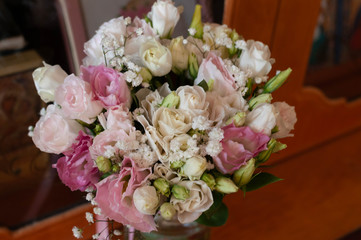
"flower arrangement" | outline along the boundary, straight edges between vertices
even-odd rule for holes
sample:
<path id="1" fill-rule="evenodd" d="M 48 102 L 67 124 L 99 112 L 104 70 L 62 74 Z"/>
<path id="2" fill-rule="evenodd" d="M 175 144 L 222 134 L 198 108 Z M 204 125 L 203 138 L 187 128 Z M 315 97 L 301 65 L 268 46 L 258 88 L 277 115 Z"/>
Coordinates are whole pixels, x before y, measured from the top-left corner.
<path id="1" fill-rule="evenodd" d="M 144 232 L 156 230 L 155 214 L 167 220 L 176 219 L 182 224 L 195 221 L 212 226 L 218 226 L 225 223 L 228 215 L 227 208 L 222 202 L 223 196 L 241 190 L 245 193 L 281 179 L 256 169 L 267 161 L 272 153 L 279 152 L 287 146 L 278 140 L 290 136 L 296 120 L 295 109 L 284 102 L 272 102 L 272 93 L 282 85 L 291 73 L 291 68 L 280 72 L 272 78 L 267 79 L 273 63 L 268 46 L 260 42 L 251 40 L 246 41 L 235 31 L 224 25 L 202 23 L 200 6 L 196 6 L 188 37 L 170 38 L 182 10 L 168 0 L 158 0 L 144 19 L 117 18 L 104 23 L 90 40 L 84 44 L 85 56 L 80 76 L 68 75 L 58 66 L 47 65 L 34 71 L 33 75 L 35 84 L 41 99 L 48 104 L 35 127 L 29 130 L 35 144 L 41 151 L 63 155 L 55 165 L 61 180 L 72 190 L 87 191 L 87 198 L 94 206 L 94 213 Z M 87 213 L 88 222 L 94 222 L 92 213 Z M 81 237 L 80 229 L 74 229 L 75 236 Z"/>

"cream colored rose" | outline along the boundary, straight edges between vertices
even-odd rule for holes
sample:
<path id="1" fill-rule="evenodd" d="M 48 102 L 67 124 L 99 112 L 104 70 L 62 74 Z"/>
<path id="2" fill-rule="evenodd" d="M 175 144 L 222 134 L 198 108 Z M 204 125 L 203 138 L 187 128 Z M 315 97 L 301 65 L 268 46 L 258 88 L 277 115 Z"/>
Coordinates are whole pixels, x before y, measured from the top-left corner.
<path id="1" fill-rule="evenodd" d="M 198 179 L 202 176 L 203 172 L 207 169 L 207 161 L 204 157 L 197 155 L 186 160 L 185 164 L 182 167 L 182 172 L 192 180 Z"/>
<path id="2" fill-rule="evenodd" d="M 43 62 L 44 66 L 45 67 L 40 67 L 35 70 L 32 75 L 33 77 L 34 83 L 38 93 L 42 100 L 47 103 L 53 101 L 54 101 L 54 97 L 56 88 L 61 85 L 64 81 L 64 79 L 68 76 L 64 70 L 58 65 L 51 66 Z"/>
<path id="3" fill-rule="evenodd" d="M 140 48 L 139 52 L 139 56 L 141 57 L 143 65 L 149 69 L 153 76 L 163 76 L 167 74 L 171 71 L 172 65 L 172 56 L 168 48 L 160 44 L 156 39 L 152 38 L 151 39 L 143 43 Z"/>
<path id="4" fill-rule="evenodd" d="M 188 189 L 190 197 L 185 200 L 181 200 L 177 199 L 172 195 L 170 202 L 178 212 L 178 219 L 180 223 L 189 223 L 195 221 L 202 213 L 210 208 L 213 203 L 213 198 L 211 190 L 204 181 L 183 181 L 176 184 L 184 187 Z"/>
<path id="5" fill-rule="evenodd" d="M 192 117 L 202 115 L 207 115 L 207 113 L 206 108 L 207 110 L 209 104 L 206 100 L 206 92 L 201 87 L 197 86 L 180 86 L 176 91 L 177 94 L 180 98 L 180 102 L 178 108 L 187 111 L 190 115 L 191 113 Z"/>
<path id="6" fill-rule="evenodd" d="M 172 136 L 181 134 L 186 133 L 191 129 L 191 117 L 184 112 L 184 111 L 179 109 L 169 108 L 160 107 L 155 113 L 152 121 L 153 125 L 164 137 L 168 136 Z"/>
<path id="7" fill-rule="evenodd" d="M 142 186 L 142 187 L 138 187 L 134 192 L 133 197 L 133 202 L 137 210 L 142 213 L 148 215 L 153 215 L 155 214 L 159 204 L 159 197 L 154 186 Z"/>
<path id="8" fill-rule="evenodd" d="M 246 125 L 250 127 L 254 132 L 261 133 L 265 134 L 269 136 L 271 135 L 271 131 L 276 125 L 276 121 L 275 110 L 273 105 L 268 103 L 263 103 L 259 105 L 248 114 L 246 118 Z"/>
<path id="9" fill-rule="evenodd" d="M 165 179 L 171 183 L 174 184 L 178 184 L 181 180 L 181 176 L 179 176 L 177 172 L 173 171 L 170 167 L 168 167 L 163 163 L 156 163 L 154 166 L 154 174 L 156 177 L 160 177 Z"/>
<path id="10" fill-rule="evenodd" d="M 173 38 L 169 46 L 172 56 L 172 60 L 173 64 L 172 68 L 173 72 L 177 73 L 178 74 L 187 69 L 188 67 L 188 59 L 189 55 L 188 51 L 183 43 L 183 36 L 179 36 L 181 37 Z"/>
<path id="11" fill-rule="evenodd" d="M 246 71 L 251 71 L 251 77 L 264 77 L 271 71 L 273 61 L 275 60 L 270 58 L 271 54 L 268 46 L 261 42 L 252 40 L 247 40 L 247 48 L 243 50 L 239 58 L 239 66 L 241 70 Z"/>
<path id="12" fill-rule="evenodd" d="M 151 11 L 149 14 L 149 16 L 152 21 L 152 25 L 153 27 L 161 37 L 170 37 L 180 17 L 180 10 L 176 7 L 175 7 L 173 2 L 168 0 L 159 0 L 153 4 Z"/>

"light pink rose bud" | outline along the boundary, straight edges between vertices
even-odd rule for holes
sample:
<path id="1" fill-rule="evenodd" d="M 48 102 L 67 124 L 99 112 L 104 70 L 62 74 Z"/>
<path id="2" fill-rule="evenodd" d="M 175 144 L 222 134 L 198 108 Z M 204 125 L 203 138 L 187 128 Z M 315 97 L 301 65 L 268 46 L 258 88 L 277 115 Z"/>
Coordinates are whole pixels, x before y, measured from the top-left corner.
<path id="1" fill-rule="evenodd" d="M 90 124 L 95 121 L 97 115 L 101 112 L 103 108 L 101 102 L 93 99 L 92 90 L 90 84 L 86 82 L 72 74 L 65 79 L 63 84 L 59 86 L 56 90 L 55 95 L 55 102 L 61 106 L 61 110 L 64 116 L 71 119 L 77 119 Z"/>
<path id="2" fill-rule="evenodd" d="M 83 129 L 81 125 L 74 120 L 66 119 L 60 114 L 60 109 L 53 105 L 49 105 L 46 110 L 46 114 L 40 118 L 35 127 L 33 133 L 32 139 L 34 143 L 41 151 L 49 153 L 59 154 L 65 151 L 70 149 L 78 135 L 79 131 Z"/>
<path id="3" fill-rule="evenodd" d="M 279 131 L 274 134 L 271 136 L 277 139 L 277 138 L 281 138 L 293 136 L 294 135 L 289 132 L 294 129 L 294 126 L 297 121 L 296 113 L 295 111 L 295 107 L 290 107 L 287 103 L 283 102 L 276 102 L 272 105 L 274 105 L 276 113 L 276 123 L 278 130 Z"/>

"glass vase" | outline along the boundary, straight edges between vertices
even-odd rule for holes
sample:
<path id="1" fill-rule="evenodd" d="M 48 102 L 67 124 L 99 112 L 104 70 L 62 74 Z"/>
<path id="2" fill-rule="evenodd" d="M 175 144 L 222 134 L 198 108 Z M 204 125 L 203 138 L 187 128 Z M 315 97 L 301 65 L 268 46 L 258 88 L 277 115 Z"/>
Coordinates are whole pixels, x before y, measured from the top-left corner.
<path id="1" fill-rule="evenodd" d="M 206 240 L 210 239 L 210 227 L 205 226 L 196 222 L 186 223 L 188 224 L 182 224 L 175 220 L 168 221 L 163 219 L 164 218 L 160 217 L 156 221 L 158 225 L 158 230 L 148 233 L 141 232 L 129 226 L 125 226 L 123 230 L 123 234 L 124 240 L 192 240 Z"/>

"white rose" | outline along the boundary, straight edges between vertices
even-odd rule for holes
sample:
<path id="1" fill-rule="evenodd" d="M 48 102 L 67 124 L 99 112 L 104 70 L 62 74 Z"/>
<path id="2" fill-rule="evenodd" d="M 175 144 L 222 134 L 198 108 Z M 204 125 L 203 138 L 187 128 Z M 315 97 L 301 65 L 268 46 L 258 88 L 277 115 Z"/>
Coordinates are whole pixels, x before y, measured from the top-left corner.
<path id="1" fill-rule="evenodd" d="M 152 25 L 153 27 L 161 37 L 170 37 L 180 17 L 180 15 L 179 11 L 177 7 L 175 7 L 173 2 L 169 0 L 159 0 L 153 4 L 151 11 L 149 14 L 149 17 L 152 21 Z"/>
<path id="2" fill-rule="evenodd" d="M 184 110 L 188 112 L 193 116 L 205 115 L 207 113 L 206 109 L 208 108 L 208 104 L 209 104 L 206 100 L 206 93 L 201 86 L 181 86 L 176 90 L 176 94 L 180 97 L 180 101 L 178 109 L 180 109 Z"/>
<path id="3" fill-rule="evenodd" d="M 32 139 L 35 144 L 41 151 L 49 153 L 59 154 L 67 150 L 69 150 L 78 135 L 78 132 L 84 128 L 74 120 L 66 119 L 60 114 L 60 110 L 57 106 L 53 105 L 49 105 L 46 110 L 46 114 L 40 118 L 35 127 L 33 133 Z"/>
<path id="4" fill-rule="evenodd" d="M 269 136 L 271 135 L 271 131 L 276 125 L 276 121 L 275 110 L 273 105 L 268 103 L 263 103 L 259 105 L 248 114 L 246 118 L 246 125 L 248 126 L 255 132 L 261 133 L 265 134 Z"/>
<path id="5" fill-rule="evenodd" d="M 213 198 L 211 190 L 204 181 L 183 181 L 176 184 L 184 187 L 188 189 L 190 197 L 185 200 L 181 200 L 177 199 L 172 195 L 170 202 L 178 212 L 178 219 L 180 223 L 189 223 L 195 221 L 202 213 L 210 208 L 213 203 Z"/>
<path id="6" fill-rule="evenodd" d="M 191 129 L 191 117 L 183 111 L 179 109 L 168 108 L 160 107 L 154 114 L 152 122 L 154 127 L 164 136 L 172 136 L 181 134 L 186 133 Z"/>
<path id="7" fill-rule="evenodd" d="M 154 166 L 154 174 L 155 176 L 163 178 L 167 180 L 171 183 L 174 184 L 178 184 L 181 180 L 181 176 L 179 176 L 177 172 L 176 172 L 169 168 L 171 167 L 164 166 L 166 165 L 162 163 L 156 163 Z"/>
<path id="8" fill-rule="evenodd" d="M 275 60 L 270 58 L 271 53 L 270 52 L 269 47 L 261 42 L 252 40 L 247 40 L 247 48 L 243 49 L 239 59 L 239 66 L 241 70 L 246 71 L 251 71 L 251 77 L 263 77 L 267 75 L 270 71 L 272 67 L 271 65 Z"/>
<path id="9" fill-rule="evenodd" d="M 184 174 L 190 178 L 192 180 L 198 179 L 202 176 L 203 172 L 207 169 L 207 161 L 204 157 L 197 155 L 186 160 L 185 164 L 182 166 L 182 170 Z"/>
<path id="10" fill-rule="evenodd" d="M 187 69 L 188 67 L 188 59 L 189 55 L 188 51 L 183 43 L 183 36 L 179 36 L 181 37 L 173 38 L 169 46 L 172 56 L 172 60 L 173 66 L 172 68 L 173 72 L 177 73 L 177 74 Z"/>
<path id="11" fill-rule="evenodd" d="M 276 102 L 272 104 L 275 106 L 276 117 L 276 124 L 278 128 L 278 132 L 277 132 L 271 136 L 274 138 L 281 138 L 293 136 L 294 135 L 289 132 L 294 129 L 294 126 L 297 121 L 296 113 L 295 111 L 295 107 L 290 107 L 287 103 L 283 102 Z"/>
<path id="12" fill-rule="evenodd" d="M 142 186 L 142 187 L 138 187 L 134 192 L 133 197 L 133 202 L 137 210 L 142 213 L 148 215 L 154 215 L 156 211 L 159 204 L 159 197 L 154 186 Z"/>
<path id="13" fill-rule="evenodd" d="M 35 70 L 32 74 L 35 86 L 39 95 L 43 101 L 47 103 L 53 101 L 54 101 L 54 96 L 56 88 L 61 85 L 64 81 L 64 79 L 68 76 L 64 70 L 58 65 L 51 66 L 43 62 L 44 66 L 45 67 L 40 67 Z"/>
<path id="14" fill-rule="evenodd" d="M 171 71 L 172 65 L 172 56 L 168 48 L 160 44 L 156 39 L 152 38 L 141 45 L 139 54 L 142 60 L 143 65 L 149 69 L 153 76 L 163 76 L 167 74 Z"/>

